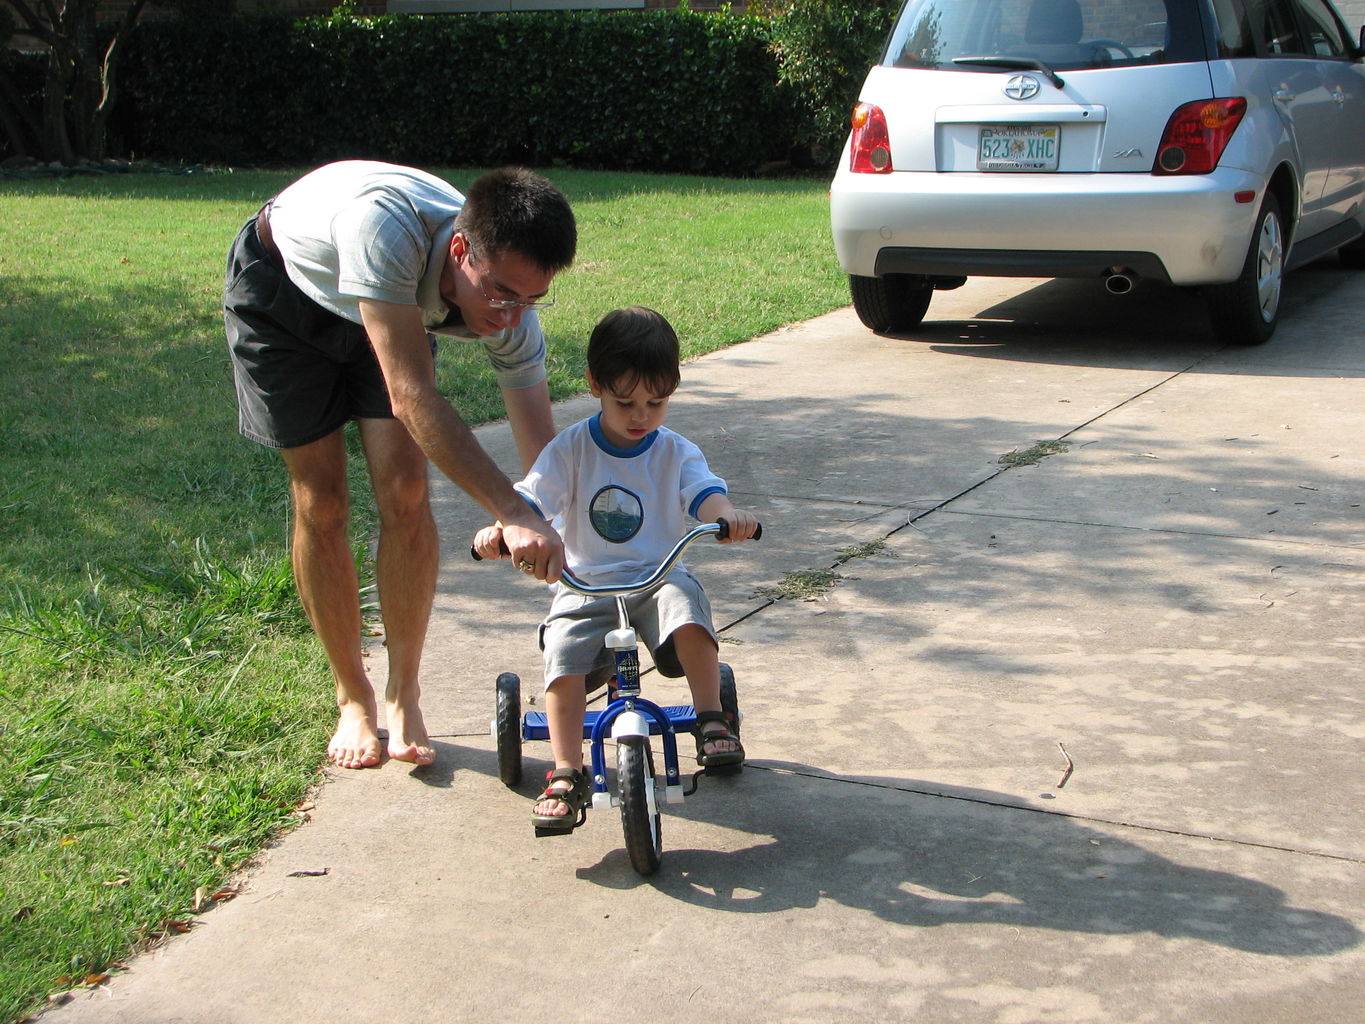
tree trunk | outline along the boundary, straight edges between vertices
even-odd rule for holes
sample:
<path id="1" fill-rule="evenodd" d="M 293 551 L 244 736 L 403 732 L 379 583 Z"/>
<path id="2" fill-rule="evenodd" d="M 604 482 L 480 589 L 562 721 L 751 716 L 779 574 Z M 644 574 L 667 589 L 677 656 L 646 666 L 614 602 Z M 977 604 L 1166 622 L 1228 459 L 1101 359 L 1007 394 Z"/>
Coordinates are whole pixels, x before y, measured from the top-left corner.
<path id="1" fill-rule="evenodd" d="M 49 161 L 59 161 L 65 164 L 74 164 L 75 154 L 67 124 L 67 97 L 74 75 L 74 63 L 70 55 L 54 48 L 50 55 L 44 88 L 41 139 L 42 156 Z"/>
<path id="2" fill-rule="evenodd" d="M 77 157 L 92 157 L 96 141 L 92 123 L 92 117 L 100 92 L 100 65 L 96 58 L 97 38 L 97 6 L 92 2 L 75 11 L 73 29 L 75 43 L 73 75 L 68 102 L 68 122 L 73 140 L 73 147 Z M 74 5 L 68 2 L 68 10 Z"/>
<path id="3" fill-rule="evenodd" d="M 105 51 L 99 70 L 99 85 L 98 98 L 91 112 L 90 118 L 92 143 L 90 155 L 94 160 L 104 158 L 107 144 L 107 126 L 117 98 L 117 66 L 126 40 L 135 27 L 147 0 L 134 0 L 125 13 L 123 19 Z"/>
<path id="4" fill-rule="evenodd" d="M 37 134 L 37 145 L 44 159 L 72 164 L 79 158 L 103 158 L 106 148 L 106 130 L 115 99 L 116 66 L 129 33 L 133 30 L 148 0 L 129 0 L 109 45 L 100 53 L 97 22 L 99 0 L 65 0 L 65 4 L 9 0 L 21 25 L 51 47 Z M 18 106 L 14 90 L 8 88 L 0 96 L 0 121 L 17 152 L 25 147 L 11 126 L 19 124 L 4 105 Z"/>

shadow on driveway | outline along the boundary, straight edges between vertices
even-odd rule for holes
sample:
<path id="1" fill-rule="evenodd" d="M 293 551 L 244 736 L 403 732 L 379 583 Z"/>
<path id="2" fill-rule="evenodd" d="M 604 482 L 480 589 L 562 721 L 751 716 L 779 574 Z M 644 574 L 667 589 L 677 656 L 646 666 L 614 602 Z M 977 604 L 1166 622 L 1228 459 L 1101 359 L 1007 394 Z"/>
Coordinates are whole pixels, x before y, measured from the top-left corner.
<path id="1" fill-rule="evenodd" d="M 1017 805 L 1017 798 L 985 790 L 946 787 L 918 780 L 836 776 L 802 764 L 767 761 L 750 764 L 746 775 L 762 774 L 763 800 L 745 800 L 752 787 L 704 782 L 696 806 L 706 805 L 710 822 L 744 821 L 744 831 L 769 838 L 733 851 L 667 848 L 669 834 L 687 830 L 679 816 L 665 815 L 664 871 L 647 881 L 634 875 L 621 849 L 578 875 L 608 889 L 650 884 L 670 897 L 697 906 L 734 913 L 768 914 L 813 907 L 823 898 L 866 911 L 890 923 L 916 928 L 953 924 L 987 924 L 1107 935 L 1150 933 L 1169 938 L 1187 937 L 1252 953 L 1284 957 L 1325 956 L 1359 945 L 1362 933 L 1343 917 L 1287 905 L 1281 889 L 1232 872 L 1190 867 L 1074 818 Z M 1257 855 L 1275 857 L 1282 853 L 1261 849 Z"/>

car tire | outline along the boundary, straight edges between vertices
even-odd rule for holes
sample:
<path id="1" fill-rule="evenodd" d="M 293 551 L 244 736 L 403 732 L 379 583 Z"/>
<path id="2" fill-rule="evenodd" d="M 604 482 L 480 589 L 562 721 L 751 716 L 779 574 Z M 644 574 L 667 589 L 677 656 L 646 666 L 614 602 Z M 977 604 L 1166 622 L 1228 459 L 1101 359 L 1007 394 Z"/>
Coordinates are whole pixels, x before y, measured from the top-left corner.
<path id="1" fill-rule="evenodd" d="M 882 277 L 849 276 L 850 289 L 856 313 L 863 324 L 876 333 L 903 331 L 921 324 L 935 289 L 930 281 L 904 274 L 890 274 Z"/>
<path id="2" fill-rule="evenodd" d="M 1277 325 L 1282 295 L 1285 258 L 1285 236 L 1279 202 L 1273 194 L 1267 194 L 1260 211 L 1240 277 L 1229 284 L 1205 287 L 1204 292 L 1213 330 L 1218 338 L 1228 344 L 1259 345 L 1270 339 Z"/>

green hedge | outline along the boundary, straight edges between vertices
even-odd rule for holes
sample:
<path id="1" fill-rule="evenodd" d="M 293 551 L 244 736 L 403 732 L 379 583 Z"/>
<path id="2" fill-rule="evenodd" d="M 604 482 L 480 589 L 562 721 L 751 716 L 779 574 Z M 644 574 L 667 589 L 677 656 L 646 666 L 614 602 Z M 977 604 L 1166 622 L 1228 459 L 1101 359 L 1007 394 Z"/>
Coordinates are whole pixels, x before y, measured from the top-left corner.
<path id="1" fill-rule="evenodd" d="M 766 11 L 772 19 L 772 48 L 779 64 L 781 81 L 793 89 L 799 118 L 795 131 L 819 163 L 827 164 L 837 156 L 848 133 L 850 116 L 868 69 L 879 57 L 903 0 L 753 0 L 750 9 Z"/>
<path id="2" fill-rule="evenodd" d="M 799 118 L 768 46 L 771 22 L 762 18 L 685 11 L 516 13 L 436 17 L 318 18 L 291 20 L 280 16 L 144 23 L 136 33 L 121 73 L 123 94 L 114 128 L 115 147 L 142 157 L 257 166 L 319 163 L 346 157 L 382 158 L 427 165 L 522 163 L 709 174 L 746 174 L 789 155 Z"/>

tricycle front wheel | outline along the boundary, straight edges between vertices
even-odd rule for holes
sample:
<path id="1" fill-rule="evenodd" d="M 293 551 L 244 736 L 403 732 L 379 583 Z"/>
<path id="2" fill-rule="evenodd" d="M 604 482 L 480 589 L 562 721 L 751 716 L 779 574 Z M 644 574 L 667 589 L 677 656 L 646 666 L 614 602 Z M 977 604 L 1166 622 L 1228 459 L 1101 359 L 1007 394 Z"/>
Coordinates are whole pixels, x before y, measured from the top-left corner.
<path id="1" fill-rule="evenodd" d="M 662 855 L 661 826 L 652 753 L 647 738 L 636 736 L 619 738 L 617 748 L 617 770 L 623 828 L 627 851 L 633 868 L 641 875 L 651 875 L 659 868 Z"/>

